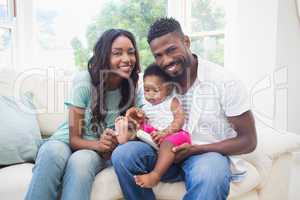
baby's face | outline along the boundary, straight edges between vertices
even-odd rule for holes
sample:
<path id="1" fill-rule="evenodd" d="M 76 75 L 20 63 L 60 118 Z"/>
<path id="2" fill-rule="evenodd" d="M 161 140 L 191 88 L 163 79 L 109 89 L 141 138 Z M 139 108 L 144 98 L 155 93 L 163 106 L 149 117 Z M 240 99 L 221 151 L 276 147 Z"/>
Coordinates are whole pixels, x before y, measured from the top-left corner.
<path id="1" fill-rule="evenodd" d="M 144 93 L 145 99 L 149 102 L 154 105 L 158 104 L 165 100 L 165 98 L 169 95 L 169 91 L 167 83 L 165 83 L 160 77 L 153 75 L 149 75 L 151 76 L 146 76 L 144 79 Z"/>

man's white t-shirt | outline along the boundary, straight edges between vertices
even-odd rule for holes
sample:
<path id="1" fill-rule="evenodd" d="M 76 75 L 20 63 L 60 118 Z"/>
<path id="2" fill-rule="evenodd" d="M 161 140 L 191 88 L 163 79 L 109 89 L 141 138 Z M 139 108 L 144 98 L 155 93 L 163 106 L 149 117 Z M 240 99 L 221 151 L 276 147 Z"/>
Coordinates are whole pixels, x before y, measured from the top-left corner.
<path id="1" fill-rule="evenodd" d="M 186 121 L 184 129 L 191 133 L 192 144 L 208 144 L 217 142 L 238 136 L 237 135 L 236 131 L 232 128 L 227 119 L 227 117 L 237 116 L 242 114 L 250 109 L 250 105 L 247 90 L 241 81 L 237 79 L 230 73 L 220 66 L 198 58 L 198 62 L 197 77 L 191 88 L 183 95 L 179 95 L 177 96 L 180 100 L 186 114 Z M 246 174 L 246 169 L 244 161 L 234 156 L 229 156 L 231 163 L 231 169 L 234 181 L 240 181 Z"/>

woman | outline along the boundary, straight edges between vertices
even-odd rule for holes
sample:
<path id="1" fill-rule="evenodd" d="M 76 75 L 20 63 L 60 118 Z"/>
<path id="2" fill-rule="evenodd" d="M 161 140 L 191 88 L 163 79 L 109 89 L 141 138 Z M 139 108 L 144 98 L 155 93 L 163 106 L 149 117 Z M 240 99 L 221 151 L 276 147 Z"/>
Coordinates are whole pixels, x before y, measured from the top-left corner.
<path id="1" fill-rule="evenodd" d="M 33 176 L 25 199 L 29 200 L 42 199 L 56 200 L 60 192 L 61 194 L 61 199 L 84 200 L 90 200 L 91 187 L 96 174 L 101 170 L 107 166 L 106 160 L 110 159 L 111 153 L 118 144 L 113 129 L 115 119 L 135 103 L 135 95 L 138 79 L 138 74 L 140 71 L 139 58 L 134 37 L 130 32 L 119 29 L 112 29 L 103 33 L 97 42 L 94 48 L 93 54 L 88 63 L 88 72 L 81 72 L 74 77 L 71 99 L 65 103 L 69 109 L 69 120 L 59 127 L 58 131 L 48 140 L 43 143 L 39 150 L 33 172 Z"/>

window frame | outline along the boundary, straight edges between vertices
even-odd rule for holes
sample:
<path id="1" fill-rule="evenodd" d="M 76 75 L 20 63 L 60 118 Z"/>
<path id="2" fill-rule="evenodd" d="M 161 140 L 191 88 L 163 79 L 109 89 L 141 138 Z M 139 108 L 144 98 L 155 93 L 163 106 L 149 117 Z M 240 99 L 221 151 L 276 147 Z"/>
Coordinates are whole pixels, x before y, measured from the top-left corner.
<path id="1" fill-rule="evenodd" d="M 204 31 L 198 32 L 193 32 L 191 27 L 192 13 L 191 11 L 192 7 L 192 1 L 188 0 L 183 0 L 185 1 L 179 0 L 168 0 L 168 12 L 167 12 L 169 17 L 173 17 L 179 21 L 186 35 L 188 35 L 191 41 L 197 40 L 199 39 L 203 39 L 203 40 L 208 37 L 223 37 L 225 41 L 225 39 L 226 33 L 225 28 L 224 26 L 224 30 Z M 224 46 L 224 67 L 225 65 L 225 44 Z M 226 8 L 224 8 L 225 10 L 226 12 Z"/>
<path id="2" fill-rule="evenodd" d="M 15 68 L 16 48 L 16 0 L 7 0 L 8 10 L 8 16 L 5 18 L 0 19 L 0 27 L 1 29 L 5 29 L 9 31 L 11 35 L 11 41 L 10 54 L 11 54 L 10 58 L 10 62 L 8 63 L 8 67 L 10 67 Z M 1 67 L 3 67 L 2 65 Z M 6 65 L 5 67 L 7 67 Z"/>

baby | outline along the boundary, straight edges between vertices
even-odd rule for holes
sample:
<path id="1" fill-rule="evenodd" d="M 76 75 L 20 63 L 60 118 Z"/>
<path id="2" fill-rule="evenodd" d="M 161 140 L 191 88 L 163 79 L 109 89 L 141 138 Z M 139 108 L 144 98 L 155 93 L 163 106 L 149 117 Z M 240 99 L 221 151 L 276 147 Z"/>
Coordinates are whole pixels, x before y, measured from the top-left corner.
<path id="1" fill-rule="evenodd" d="M 170 78 L 159 66 L 152 64 L 145 70 L 143 78 L 144 84 L 144 90 L 145 104 L 140 112 L 140 116 L 145 115 L 145 118 L 136 119 L 133 121 L 137 121 L 140 123 L 138 126 L 133 123 L 126 117 L 117 117 L 115 126 L 116 128 L 117 138 L 120 144 L 126 143 L 129 140 L 135 138 L 135 134 L 138 129 L 141 129 L 151 135 L 155 143 L 159 145 L 158 155 L 158 159 L 153 170 L 149 173 L 141 175 L 134 176 L 136 184 L 142 187 L 151 188 L 158 184 L 162 176 L 174 162 L 175 155 L 172 151 L 172 147 L 187 143 L 191 144 L 190 134 L 182 129 L 184 122 L 184 111 L 178 99 L 172 93 L 173 88 L 170 82 Z"/>

